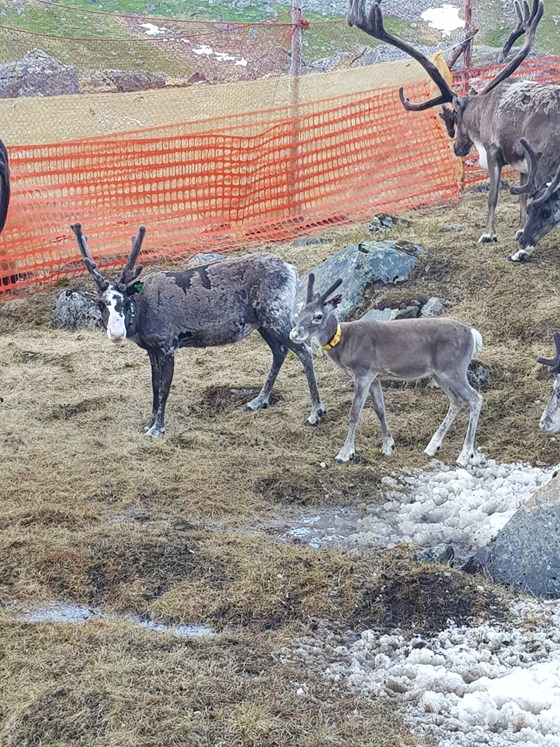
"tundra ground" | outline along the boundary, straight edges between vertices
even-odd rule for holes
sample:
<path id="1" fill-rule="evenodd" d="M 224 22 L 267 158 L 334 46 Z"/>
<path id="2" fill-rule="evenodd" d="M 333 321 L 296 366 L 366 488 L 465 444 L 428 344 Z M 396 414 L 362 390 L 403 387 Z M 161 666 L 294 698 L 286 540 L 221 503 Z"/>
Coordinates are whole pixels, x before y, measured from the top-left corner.
<path id="1" fill-rule="evenodd" d="M 328 413 L 316 429 L 303 425 L 309 409 L 308 391 L 300 363 L 291 355 L 278 377 L 275 404 L 266 411 L 245 414 L 239 405 L 265 380 L 270 351 L 257 334 L 232 347 L 179 352 L 168 408 L 166 437 L 151 441 L 141 432 L 152 402 L 147 355 L 134 345 L 113 346 L 101 330 L 78 332 L 52 329 L 50 316 L 58 290 L 0 305 L 0 449 L 0 744 L 21 747 L 29 745 L 108 747 L 175 745 L 383 747 L 417 744 L 386 703 L 336 690 L 296 663 L 284 664 L 279 653 L 288 642 L 325 624 L 337 630 L 394 627 L 429 631 L 452 617 L 462 622 L 507 616 L 507 595 L 484 580 L 415 562 L 410 549 L 347 552 L 334 549 L 315 549 L 278 540 L 270 526 L 280 515 L 293 517 L 306 508 L 372 502 L 382 497 L 381 477 L 428 461 L 422 451 L 446 412 L 446 399 L 439 390 L 419 386 L 385 387 L 387 411 L 397 446 L 393 457 L 381 457 L 379 426 L 370 407 L 363 415 L 356 439 L 357 459 L 352 465 L 337 466 L 333 459 L 345 438 L 352 383 L 324 357 L 315 360 L 318 383 Z M 448 302 L 448 314 L 480 329 L 485 343 L 477 358 L 491 369 L 492 385 L 485 393 L 476 445 L 492 459 L 552 465 L 560 462 L 560 442 L 538 430 L 538 420 L 552 383 L 536 357 L 552 354 L 552 334 L 560 328 L 558 234 L 549 234 L 526 267 L 506 259 L 517 222 L 517 203 L 502 192 L 498 209 L 498 232 L 504 243 L 490 246 L 476 244 L 484 222 L 485 196 L 472 193 L 456 207 L 410 213 L 411 224 L 390 234 L 426 247 L 410 280 L 400 286 L 376 287 L 366 307 L 438 294 Z M 13 616 L 15 607 L 59 601 L 83 604 L 115 614 L 83 623 L 24 623 Z M 345 244 L 371 238 L 365 225 L 330 231 L 331 244 L 272 248 L 304 272 Z M 139 628 L 123 615 L 132 612 L 157 621 L 206 624 L 216 631 L 215 637 L 192 640 Z M 460 451 L 467 421 L 463 412 L 444 442 L 440 458 L 451 463 Z M 386 589 L 398 589 L 397 602 Z M 87 278 L 76 285 L 90 289 Z M 466 230 L 447 230 L 460 223 Z"/>

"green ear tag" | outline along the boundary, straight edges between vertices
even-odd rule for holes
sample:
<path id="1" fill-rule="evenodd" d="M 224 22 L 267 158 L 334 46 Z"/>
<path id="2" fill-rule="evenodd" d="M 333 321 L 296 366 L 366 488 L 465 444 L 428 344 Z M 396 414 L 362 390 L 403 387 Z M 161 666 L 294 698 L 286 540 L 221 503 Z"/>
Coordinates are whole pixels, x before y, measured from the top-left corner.
<path id="1" fill-rule="evenodd" d="M 144 288 L 144 284 L 141 282 L 136 282 L 132 287 L 136 293 L 140 293 L 143 289 Z"/>

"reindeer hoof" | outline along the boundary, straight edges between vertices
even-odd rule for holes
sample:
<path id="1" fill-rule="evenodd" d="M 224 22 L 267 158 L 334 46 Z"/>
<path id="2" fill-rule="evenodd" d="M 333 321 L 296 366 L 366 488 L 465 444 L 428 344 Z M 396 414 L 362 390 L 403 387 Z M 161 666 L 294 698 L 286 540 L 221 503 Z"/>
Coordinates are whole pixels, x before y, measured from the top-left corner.
<path id="1" fill-rule="evenodd" d="M 513 262 L 523 263 L 527 263 L 532 261 L 532 257 L 530 253 L 524 250 L 519 250 L 516 252 L 508 255 L 508 259 Z"/>
<path id="2" fill-rule="evenodd" d="M 320 422 L 321 417 L 326 413 L 326 408 L 321 405 L 313 412 L 312 412 L 305 422 L 305 425 L 310 426 L 317 426 Z"/>
<path id="3" fill-rule="evenodd" d="M 496 242 L 498 241 L 497 236 L 496 234 L 490 234 L 486 233 L 481 235 L 478 241 L 478 243 L 491 243 Z"/>
<path id="4" fill-rule="evenodd" d="M 352 452 L 349 456 L 345 456 L 345 455 L 341 456 L 340 453 L 335 459 L 336 463 L 341 464 L 349 463 L 351 461 L 355 458 L 355 452 Z"/>
<path id="5" fill-rule="evenodd" d="M 165 427 L 161 426 L 154 425 L 146 430 L 145 435 L 155 438 L 162 436 L 165 432 Z"/>

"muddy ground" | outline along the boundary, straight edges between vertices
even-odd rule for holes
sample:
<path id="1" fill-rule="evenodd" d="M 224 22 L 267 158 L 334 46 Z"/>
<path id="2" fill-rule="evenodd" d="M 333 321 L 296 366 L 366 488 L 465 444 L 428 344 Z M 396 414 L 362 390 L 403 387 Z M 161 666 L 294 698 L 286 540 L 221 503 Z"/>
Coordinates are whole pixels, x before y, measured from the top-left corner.
<path id="1" fill-rule="evenodd" d="M 447 409 L 443 393 L 424 387 L 386 388 L 386 403 L 397 448 L 393 457 L 381 457 L 379 428 L 371 409 L 364 414 L 357 436 L 357 460 L 347 467 L 333 462 L 344 439 L 351 396 L 350 381 L 325 358 L 316 359 L 316 374 L 328 415 L 317 429 L 303 426 L 310 405 L 305 380 L 298 359 L 288 358 L 276 384 L 276 404 L 266 411 L 245 414 L 239 405 L 265 380 L 270 352 L 257 334 L 233 347 L 179 352 L 169 404 L 166 437 L 150 441 L 142 432 L 151 402 L 149 367 L 145 353 L 133 345 L 113 346 L 100 330 L 77 332 L 53 329 L 49 322 L 58 289 L 0 305 L 0 492 L 0 743 L 20 747 L 37 744 L 106 747 L 173 745 L 392 746 L 417 744 L 390 705 L 335 689 L 296 663 L 284 663 L 279 653 L 297 637 L 325 625 L 336 630 L 437 630 L 450 617 L 463 622 L 507 616 L 508 595 L 483 579 L 414 561 L 412 548 L 347 552 L 334 548 L 314 549 L 278 538 L 277 524 L 309 508 L 369 503 L 382 497 L 381 477 L 428 462 L 422 451 Z M 552 353 L 552 333 L 560 327 L 558 233 L 549 235 L 537 250 L 534 262 L 523 267 L 506 260 L 517 221 L 515 200 L 502 192 L 498 213 L 499 245 L 477 245 L 484 221 L 485 195 L 472 193 L 459 206 L 408 214 L 411 224 L 392 233 L 426 247 L 410 280 L 399 286 L 375 288 L 367 307 L 415 297 L 443 296 L 451 316 L 478 327 L 486 342 L 478 358 L 491 369 L 492 383 L 483 403 L 477 446 L 491 459 L 551 465 L 560 462 L 560 442 L 538 430 L 538 420 L 552 383 L 536 357 Z M 116 614 L 111 619 L 93 618 L 83 624 L 22 622 L 14 617 L 14 606 L 59 601 L 83 604 Z M 343 245 L 370 237 L 365 225 L 331 231 L 328 245 L 273 248 L 304 272 Z M 167 622 L 211 625 L 215 637 L 188 639 L 135 627 L 124 613 Z M 450 464 L 460 451 L 467 419 L 463 414 L 448 435 L 439 457 Z"/>

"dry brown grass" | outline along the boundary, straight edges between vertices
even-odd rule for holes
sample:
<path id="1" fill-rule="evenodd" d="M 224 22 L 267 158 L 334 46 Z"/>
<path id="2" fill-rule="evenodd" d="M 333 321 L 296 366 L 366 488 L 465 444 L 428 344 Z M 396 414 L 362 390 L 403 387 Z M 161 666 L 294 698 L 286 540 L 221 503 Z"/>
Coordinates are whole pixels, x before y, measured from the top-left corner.
<path id="1" fill-rule="evenodd" d="M 148 360 L 134 344 L 115 348 L 100 331 L 72 332 L 50 328 L 55 290 L 0 306 L 0 388 L 5 400 L 0 409 L 0 602 L 5 608 L 0 614 L 0 745 L 29 745 L 256 745 L 387 746 L 414 744 L 385 708 L 331 689 L 301 668 L 278 663 L 280 646 L 324 620 L 337 627 L 412 627 L 427 631 L 440 625 L 431 611 L 434 598 L 443 616 L 468 621 L 474 614 L 503 615 L 491 590 L 481 594 L 477 584 L 413 563 L 408 552 L 374 553 L 319 550 L 279 542 L 266 528 L 277 515 L 325 505 L 353 505 L 378 499 L 381 476 L 401 468 L 425 465 L 422 451 L 447 408 L 442 392 L 413 386 L 386 389 L 387 408 L 398 449 L 392 459 L 381 458 L 378 423 L 369 409 L 362 418 L 357 439 L 358 459 L 350 466 L 336 466 L 333 459 L 344 439 L 351 394 L 350 381 L 324 358 L 315 361 L 319 386 L 328 412 L 317 429 L 303 426 L 310 403 L 300 363 L 290 356 L 276 386 L 277 403 L 267 411 L 242 413 L 239 403 L 263 382 L 269 363 L 269 351 L 257 335 L 232 347 L 180 352 L 169 402 L 166 437 L 152 442 L 141 433 L 151 401 Z M 375 289 L 371 304 L 414 296 L 442 295 L 451 303 L 449 314 L 479 328 L 486 342 L 479 359 L 492 369 L 492 388 L 486 392 L 477 442 L 490 458 L 554 464 L 560 461 L 559 443 L 538 430 L 538 419 L 551 385 L 535 357 L 551 352 L 552 334 L 560 325 L 557 237 L 549 235 L 528 267 L 506 261 L 507 246 L 481 246 L 476 243 L 483 222 L 485 195 L 468 195 L 458 208 L 412 214 L 412 226 L 393 232 L 426 248 L 410 281 L 401 286 Z M 140 630 L 125 622 L 93 621 L 81 626 L 13 623 L 7 604 L 62 600 L 97 605 L 116 612 L 133 611 L 155 619 L 209 624 L 222 633 L 217 639 L 195 642 Z M 331 231 L 332 245 L 274 249 L 304 271 L 347 243 L 370 238 L 364 226 Z M 467 418 L 463 415 L 443 446 L 441 458 L 451 463 L 460 450 Z M 513 234 L 517 210 L 511 197 L 500 196 L 499 234 Z M 442 223 L 467 225 L 465 232 L 438 232 Z M 296 696 L 296 683 L 310 684 L 310 695 Z"/>

